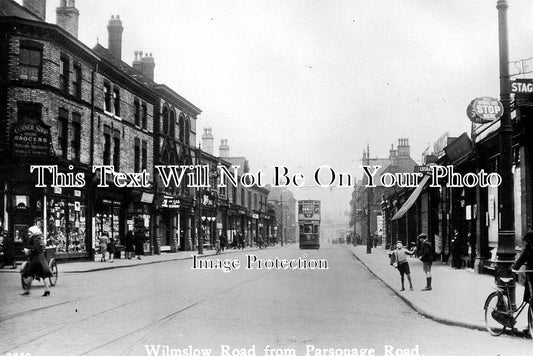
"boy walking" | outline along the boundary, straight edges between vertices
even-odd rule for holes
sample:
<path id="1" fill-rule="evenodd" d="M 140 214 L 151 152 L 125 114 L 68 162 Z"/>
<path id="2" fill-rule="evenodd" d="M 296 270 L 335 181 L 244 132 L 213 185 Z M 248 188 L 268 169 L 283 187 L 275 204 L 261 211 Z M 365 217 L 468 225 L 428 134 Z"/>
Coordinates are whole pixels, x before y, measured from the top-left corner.
<path id="1" fill-rule="evenodd" d="M 431 243 L 428 238 L 428 237 L 425 233 L 421 233 L 418 237 L 422 244 L 421 249 L 420 259 L 423 263 L 423 269 L 425 273 L 427 282 L 426 286 L 422 291 L 432 291 L 432 283 L 431 268 L 433 260 L 433 252 Z"/>
<path id="2" fill-rule="evenodd" d="M 411 292 L 413 289 L 412 282 L 410 274 L 410 269 L 409 264 L 407 260 L 407 255 L 413 255 L 414 252 L 405 249 L 399 240 L 397 243 L 397 248 L 391 255 L 391 265 L 395 265 L 399 272 L 401 277 L 401 291 L 405 291 L 404 284 L 404 275 L 406 275 L 409 282 Z"/>

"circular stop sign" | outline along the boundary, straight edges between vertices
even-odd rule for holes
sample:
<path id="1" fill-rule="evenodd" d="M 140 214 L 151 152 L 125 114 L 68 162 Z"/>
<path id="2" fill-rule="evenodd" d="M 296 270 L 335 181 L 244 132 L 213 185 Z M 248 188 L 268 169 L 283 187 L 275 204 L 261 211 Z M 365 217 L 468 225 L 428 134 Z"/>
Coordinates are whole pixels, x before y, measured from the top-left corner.
<path id="1" fill-rule="evenodd" d="M 467 115 L 471 121 L 478 123 L 486 123 L 491 122 L 497 120 L 502 116 L 503 112 L 503 106 L 501 102 L 497 99 L 490 97 L 478 97 L 471 102 L 467 109 Z"/>

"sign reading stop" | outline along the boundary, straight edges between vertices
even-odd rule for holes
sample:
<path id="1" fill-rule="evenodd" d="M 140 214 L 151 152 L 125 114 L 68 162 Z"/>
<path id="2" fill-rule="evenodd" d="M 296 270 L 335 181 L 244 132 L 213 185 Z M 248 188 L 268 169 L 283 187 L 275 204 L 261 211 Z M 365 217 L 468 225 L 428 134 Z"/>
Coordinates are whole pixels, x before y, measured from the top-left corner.
<path id="1" fill-rule="evenodd" d="M 497 99 L 490 97 L 478 97 L 469 104 L 467 108 L 467 115 L 472 122 L 479 123 L 486 123 L 491 122 L 497 120 L 502 116 L 503 112 L 503 106 L 501 102 Z"/>

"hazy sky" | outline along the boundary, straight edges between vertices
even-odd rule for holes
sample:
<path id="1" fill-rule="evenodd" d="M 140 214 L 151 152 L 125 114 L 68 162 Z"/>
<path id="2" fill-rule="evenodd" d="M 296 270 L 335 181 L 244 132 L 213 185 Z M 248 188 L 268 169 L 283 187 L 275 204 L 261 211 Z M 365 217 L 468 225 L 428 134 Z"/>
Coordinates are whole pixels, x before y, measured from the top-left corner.
<path id="1" fill-rule="evenodd" d="M 134 50 L 152 52 L 156 62 L 155 81 L 167 84 L 202 110 L 198 123 L 198 138 L 207 126 L 212 127 L 217 148 L 222 137 L 228 139 L 231 156 L 247 156 L 252 170 L 269 170 L 271 165 L 287 165 L 293 172 L 302 171 L 310 186 L 312 172 L 321 165 L 328 165 L 339 171 L 361 176 L 360 161 L 362 151 L 369 143 L 372 156 L 387 156 L 391 144 L 401 137 L 409 138 L 413 158 L 418 162 L 425 147 L 448 130 L 453 137 L 471 129 L 465 113 L 467 104 L 477 96 L 499 96 L 497 0 L 341 0 L 224 0 L 162 0 L 142 1 L 120 0 L 77 0 L 76 5 L 80 12 L 79 39 L 92 48 L 97 40 L 107 48 L 107 22 L 112 14 L 119 14 L 123 24 L 123 60 L 131 65 Z M 509 26 L 510 60 L 533 57 L 533 0 L 509 0 Z M 319 189 L 294 190 L 296 197 L 333 197 L 332 210 L 347 210 L 351 189 Z M 48 0 L 48 22 L 55 22 L 55 8 L 60 2 Z"/>

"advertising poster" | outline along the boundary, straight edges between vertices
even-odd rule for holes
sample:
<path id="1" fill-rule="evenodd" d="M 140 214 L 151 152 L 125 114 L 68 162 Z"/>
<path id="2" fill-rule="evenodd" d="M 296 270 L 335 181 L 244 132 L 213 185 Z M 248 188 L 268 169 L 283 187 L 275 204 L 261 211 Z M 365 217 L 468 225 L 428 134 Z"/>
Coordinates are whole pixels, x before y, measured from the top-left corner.
<path id="1" fill-rule="evenodd" d="M 154 356 L 362 356 L 533 355 L 533 308 L 523 300 L 533 262 L 532 197 L 533 109 L 533 2 L 529 0 L 403 0 L 152 0 L 0 0 L 0 356 L 113 355 Z"/>

